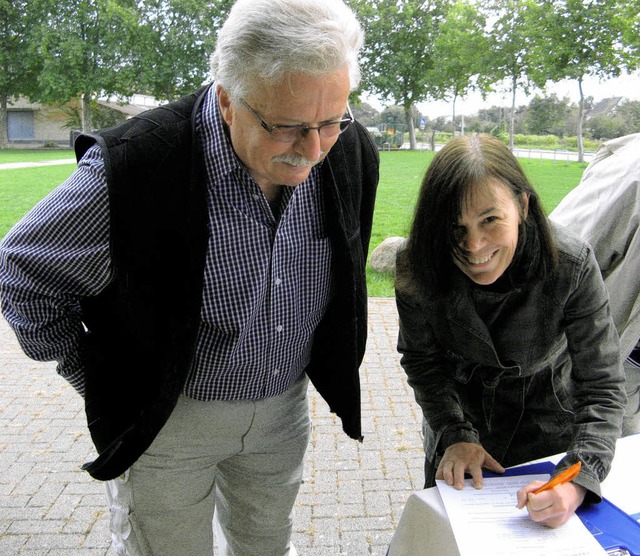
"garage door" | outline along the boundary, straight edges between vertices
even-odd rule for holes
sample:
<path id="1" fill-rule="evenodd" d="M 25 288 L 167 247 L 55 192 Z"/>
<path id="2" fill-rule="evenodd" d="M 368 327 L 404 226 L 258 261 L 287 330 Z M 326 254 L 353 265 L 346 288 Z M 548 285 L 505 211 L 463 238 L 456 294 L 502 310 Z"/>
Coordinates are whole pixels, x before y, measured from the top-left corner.
<path id="1" fill-rule="evenodd" d="M 35 140 L 34 121 L 34 115 L 33 111 L 11 111 L 7 113 L 8 121 L 8 141 Z"/>

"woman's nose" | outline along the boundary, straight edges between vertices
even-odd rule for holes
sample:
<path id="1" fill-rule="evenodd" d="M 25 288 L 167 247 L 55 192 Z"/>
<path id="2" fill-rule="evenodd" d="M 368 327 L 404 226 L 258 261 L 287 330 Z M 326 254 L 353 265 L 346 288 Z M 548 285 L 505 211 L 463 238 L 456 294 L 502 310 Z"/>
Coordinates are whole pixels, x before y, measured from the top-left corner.
<path id="1" fill-rule="evenodd" d="M 465 239 L 465 248 L 470 252 L 475 252 L 479 250 L 483 247 L 485 243 L 485 239 L 483 233 L 478 229 L 471 230 L 467 229 Z"/>

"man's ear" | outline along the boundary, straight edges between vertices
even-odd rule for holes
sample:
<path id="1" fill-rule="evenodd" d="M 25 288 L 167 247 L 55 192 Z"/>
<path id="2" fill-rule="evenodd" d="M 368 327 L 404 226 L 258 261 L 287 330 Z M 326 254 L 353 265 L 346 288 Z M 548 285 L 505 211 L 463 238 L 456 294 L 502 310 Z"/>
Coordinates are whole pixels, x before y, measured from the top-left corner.
<path id="1" fill-rule="evenodd" d="M 232 122 L 233 118 L 233 108 L 230 96 L 225 89 L 218 85 L 216 88 L 216 93 L 219 105 L 219 109 L 223 119 L 228 126 L 230 126 Z"/>

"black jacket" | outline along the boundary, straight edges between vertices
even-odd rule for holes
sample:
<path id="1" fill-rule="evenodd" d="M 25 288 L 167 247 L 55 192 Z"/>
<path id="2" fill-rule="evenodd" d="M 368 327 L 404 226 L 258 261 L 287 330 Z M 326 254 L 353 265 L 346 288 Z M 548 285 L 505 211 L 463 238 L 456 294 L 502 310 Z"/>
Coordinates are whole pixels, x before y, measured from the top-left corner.
<path id="1" fill-rule="evenodd" d="M 194 119 L 207 89 L 142 114 L 114 128 L 77 138 L 75 147 L 78 160 L 94 142 L 102 148 L 109 192 L 111 258 L 116 277 L 102 294 L 80 301 L 87 331 L 81 353 L 86 371 L 85 407 L 90 431 L 99 456 L 84 467 L 93 477 L 106 481 L 123 473 L 148 448 L 172 412 L 186 380 L 198 329 L 207 241 L 206 186 L 203 149 L 195 133 Z M 378 153 L 366 130 L 356 122 L 336 142 L 322 166 L 327 231 L 332 243 L 335 293 L 315 334 L 311 360 L 306 372 L 331 409 L 342 419 L 344 431 L 352 438 L 361 438 L 359 368 L 364 354 L 367 331 L 367 301 L 365 269 L 378 176 Z"/>

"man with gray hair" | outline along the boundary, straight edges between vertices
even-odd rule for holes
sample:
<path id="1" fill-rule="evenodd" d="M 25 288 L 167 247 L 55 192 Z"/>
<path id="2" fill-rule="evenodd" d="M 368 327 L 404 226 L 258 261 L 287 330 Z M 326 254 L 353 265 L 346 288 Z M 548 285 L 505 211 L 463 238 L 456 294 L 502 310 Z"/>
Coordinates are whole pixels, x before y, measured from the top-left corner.
<path id="1" fill-rule="evenodd" d="M 359 82 L 358 54 L 364 37 L 354 14 L 339 0 L 237 0 L 219 34 L 211 65 L 214 82 L 193 94 L 100 132 L 80 136 L 75 144 L 79 168 L 14 227 L 0 245 L 0 292 L 3 312 L 30 358 L 58 361 L 58 371 L 84 397 L 88 424 L 98 457 L 83 468 L 107 485 L 114 548 L 117 554 L 136 556 L 201 556 L 212 553 L 214 509 L 220 525 L 225 554 L 258 556 L 291 554 L 292 510 L 301 482 L 310 424 L 306 393 L 309 378 L 352 438 L 361 439 L 358 369 L 364 354 L 367 328 L 365 268 L 378 176 L 378 154 L 366 130 L 353 119 L 347 99 Z"/>

